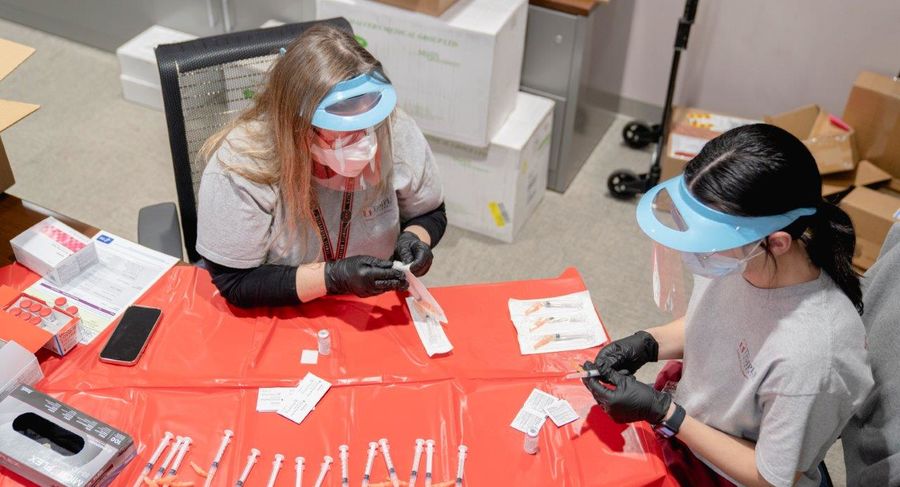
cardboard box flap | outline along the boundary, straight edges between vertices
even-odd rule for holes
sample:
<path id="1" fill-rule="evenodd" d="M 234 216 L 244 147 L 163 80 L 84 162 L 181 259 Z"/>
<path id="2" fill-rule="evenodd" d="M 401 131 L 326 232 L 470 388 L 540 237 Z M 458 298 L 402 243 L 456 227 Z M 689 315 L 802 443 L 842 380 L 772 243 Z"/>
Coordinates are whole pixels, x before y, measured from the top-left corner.
<path id="1" fill-rule="evenodd" d="M 36 49 L 26 46 L 4 39 L 0 38 L 0 81 L 2 81 L 8 74 L 14 70 L 32 54 Z"/>
<path id="2" fill-rule="evenodd" d="M 900 220 L 900 198 L 864 187 L 855 189 L 842 200 L 840 205 L 851 216 L 858 238 L 867 240 L 881 244 L 894 223 Z"/>
<path id="3" fill-rule="evenodd" d="M 854 170 L 841 173 L 830 174 L 823 176 L 823 196 L 830 196 L 845 191 L 851 186 L 861 187 L 864 186 L 874 186 L 890 182 L 892 179 L 891 175 L 869 161 L 864 160 L 859 162 L 858 167 Z"/>
<path id="4" fill-rule="evenodd" d="M 789 132 L 799 139 L 803 140 L 808 138 L 811 134 L 822 111 L 818 105 L 813 104 L 776 115 L 764 117 L 765 122 L 779 127 Z"/>
<path id="5" fill-rule="evenodd" d="M 17 122 L 30 114 L 39 108 L 39 105 L 32 104 L 7 100 L 0 100 L 0 132 L 5 130 Z"/>
<path id="6" fill-rule="evenodd" d="M 859 74 L 852 88 L 844 109 L 843 118 L 854 130 L 860 158 L 867 159 L 892 174 L 895 178 L 900 176 L 900 80 L 891 76 L 864 71 Z"/>

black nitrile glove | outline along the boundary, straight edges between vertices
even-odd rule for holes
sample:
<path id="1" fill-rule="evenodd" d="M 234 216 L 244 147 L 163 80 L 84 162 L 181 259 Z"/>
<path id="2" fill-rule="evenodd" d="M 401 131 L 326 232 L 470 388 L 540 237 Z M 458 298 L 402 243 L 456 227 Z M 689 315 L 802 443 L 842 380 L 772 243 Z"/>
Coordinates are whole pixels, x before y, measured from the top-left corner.
<path id="1" fill-rule="evenodd" d="M 416 234 L 408 231 L 404 231 L 400 235 L 397 241 L 394 254 L 394 258 L 405 264 L 411 264 L 410 269 L 413 275 L 419 277 L 425 275 L 428 271 L 432 263 L 433 257 L 432 251 L 428 244 L 424 243 Z"/>
<path id="2" fill-rule="evenodd" d="M 658 358 L 658 343 L 651 334 L 645 331 L 638 331 L 632 335 L 612 342 L 599 351 L 595 359 L 595 363 L 598 368 L 607 367 L 614 371 L 622 373 L 632 374 L 648 362 L 656 362 Z"/>
<path id="3" fill-rule="evenodd" d="M 409 286 L 402 272 L 392 268 L 392 262 L 365 255 L 358 255 L 325 264 L 325 283 L 328 294 L 353 294 L 360 297 L 367 297 L 393 290 L 404 290 Z"/>
<path id="4" fill-rule="evenodd" d="M 665 418 L 672 401 L 670 394 L 656 390 L 652 387 L 637 380 L 633 375 L 620 373 L 610 369 L 598 368 L 588 361 L 584 365 L 585 370 L 600 370 L 602 375 L 597 378 L 583 378 L 583 382 L 593 395 L 595 399 L 614 421 L 618 423 L 629 423 L 643 420 L 655 425 Z M 610 389 L 600 381 L 611 384 L 616 389 Z"/>

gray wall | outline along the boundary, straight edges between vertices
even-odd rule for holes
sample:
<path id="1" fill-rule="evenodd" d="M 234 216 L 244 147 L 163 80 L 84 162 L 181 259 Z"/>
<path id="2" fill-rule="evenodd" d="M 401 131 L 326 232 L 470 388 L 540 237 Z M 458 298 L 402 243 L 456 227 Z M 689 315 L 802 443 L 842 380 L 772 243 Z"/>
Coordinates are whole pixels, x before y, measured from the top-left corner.
<path id="1" fill-rule="evenodd" d="M 840 0 L 702 0 L 687 51 L 683 56 L 675 102 L 750 117 L 761 117 L 810 103 L 817 103 L 834 113 L 840 114 L 857 73 L 863 69 L 894 75 L 900 68 L 900 0 L 869 0 L 862 2 Z M 677 20 L 683 12 L 683 0 L 612 0 L 609 4 L 599 5 L 596 17 L 590 84 L 593 93 L 614 109 L 635 116 L 651 117 L 655 111 L 647 108 L 663 105 Z"/>

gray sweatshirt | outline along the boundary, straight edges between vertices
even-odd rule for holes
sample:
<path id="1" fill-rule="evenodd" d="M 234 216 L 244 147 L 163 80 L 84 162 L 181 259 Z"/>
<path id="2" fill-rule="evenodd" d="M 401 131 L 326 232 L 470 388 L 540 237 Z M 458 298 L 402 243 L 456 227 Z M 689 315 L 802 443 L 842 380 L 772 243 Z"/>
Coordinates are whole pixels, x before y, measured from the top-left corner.
<path id="1" fill-rule="evenodd" d="M 900 223 L 895 223 L 882 248 L 880 257 L 866 274 L 863 283 L 865 311 L 862 318 L 866 328 L 870 362 L 875 382 L 875 387 L 868 399 L 848 424 L 842 434 L 848 486 L 900 486 Z"/>

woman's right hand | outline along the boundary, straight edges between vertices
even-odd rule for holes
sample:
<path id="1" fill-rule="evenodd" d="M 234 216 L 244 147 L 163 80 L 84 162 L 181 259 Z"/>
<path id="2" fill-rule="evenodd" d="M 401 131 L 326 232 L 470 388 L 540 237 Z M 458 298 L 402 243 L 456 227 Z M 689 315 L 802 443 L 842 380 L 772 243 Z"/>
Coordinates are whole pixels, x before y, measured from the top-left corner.
<path id="1" fill-rule="evenodd" d="M 601 369 L 607 368 L 620 373 L 633 374 L 642 366 L 648 362 L 656 362 L 658 358 L 658 344 L 655 338 L 649 333 L 645 331 L 638 331 L 632 335 L 612 342 L 599 351 L 594 363 Z"/>
<path id="2" fill-rule="evenodd" d="M 402 272 L 392 268 L 393 262 L 366 255 L 358 255 L 325 264 L 325 285 L 328 294 L 353 294 L 360 297 L 369 297 L 393 290 L 407 290 L 408 284 Z"/>

